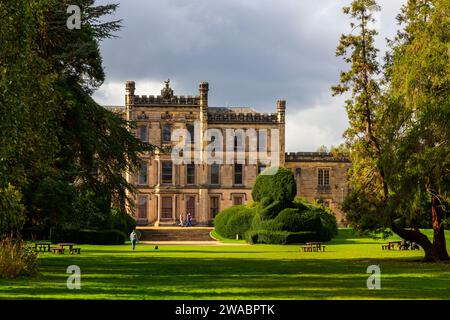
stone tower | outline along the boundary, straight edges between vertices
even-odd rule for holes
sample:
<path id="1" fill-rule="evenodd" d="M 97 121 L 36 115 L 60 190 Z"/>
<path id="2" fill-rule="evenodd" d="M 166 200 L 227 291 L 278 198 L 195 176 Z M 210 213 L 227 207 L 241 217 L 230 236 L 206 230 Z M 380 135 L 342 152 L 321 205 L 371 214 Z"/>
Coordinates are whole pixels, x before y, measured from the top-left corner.
<path id="1" fill-rule="evenodd" d="M 135 87 L 135 82 L 133 81 L 126 81 L 125 88 L 125 94 L 126 92 L 125 98 L 126 120 L 130 121 L 133 120 L 132 113 L 134 105 Z"/>
<path id="2" fill-rule="evenodd" d="M 279 142 L 280 162 L 280 166 L 284 166 L 285 164 L 285 119 L 286 105 L 286 101 L 284 100 L 278 100 L 277 103 L 277 117 L 279 133 Z"/>
<path id="3" fill-rule="evenodd" d="M 208 183 L 208 167 L 209 166 L 205 165 L 206 161 L 204 151 L 206 147 L 206 143 L 204 140 L 204 133 L 208 128 L 208 98 L 209 86 L 208 82 L 201 81 L 199 87 L 199 96 L 200 118 L 200 135 L 199 137 L 201 149 L 199 155 L 200 155 L 201 163 L 198 167 L 201 173 L 200 186 L 198 193 L 198 197 L 199 211 L 204 216 L 200 217 L 203 219 L 207 219 L 208 205 L 208 194 L 209 192 L 207 187 Z"/>

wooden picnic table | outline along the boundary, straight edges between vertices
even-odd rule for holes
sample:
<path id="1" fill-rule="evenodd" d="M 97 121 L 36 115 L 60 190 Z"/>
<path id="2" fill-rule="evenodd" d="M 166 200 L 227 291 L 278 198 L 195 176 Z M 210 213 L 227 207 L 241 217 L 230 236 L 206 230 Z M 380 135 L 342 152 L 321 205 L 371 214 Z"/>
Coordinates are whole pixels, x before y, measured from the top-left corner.
<path id="1" fill-rule="evenodd" d="M 383 245 L 382 247 L 383 251 L 385 249 L 390 250 L 394 248 L 396 244 L 399 248 L 401 246 L 402 242 L 403 241 L 390 241 L 386 244 L 388 245 Z"/>
<path id="2" fill-rule="evenodd" d="M 47 241 L 37 241 L 36 243 L 35 241 L 34 247 L 35 251 L 50 252 L 51 242 Z"/>
<path id="3" fill-rule="evenodd" d="M 69 250 L 71 250 L 75 244 L 73 243 L 59 243 L 57 244 L 60 248 L 69 247 Z"/>
<path id="4" fill-rule="evenodd" d="M 58 246 L 60 247 L 53 248 L 53 252 L 56 253 L 56 252 L 60 253 L 64 253 L 65 249 L 65 247 L 69 247 L 69 253 L 72 254 L 76 253 L 80 254 L 81 252 L 81 248 L 74 248 L 75 244 L 73 243 L 58 243 Z"/>

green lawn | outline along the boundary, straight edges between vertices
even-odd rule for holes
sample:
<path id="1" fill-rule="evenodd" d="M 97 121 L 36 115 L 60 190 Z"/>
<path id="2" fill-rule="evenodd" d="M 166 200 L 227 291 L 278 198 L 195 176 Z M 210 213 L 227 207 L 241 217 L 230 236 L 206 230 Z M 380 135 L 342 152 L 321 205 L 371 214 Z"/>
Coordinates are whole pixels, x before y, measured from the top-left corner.
<path id="1" fill-rule="evenodd" d="M 136 252 L 132 252 L 129 246 L 82 246 L 82 254 L 78 256 L 41 254 L 41 273 L 38 277 L 7 280 L 0 278 L 0 298 L 94 299 L 381 299 L 405 299 L 409 298 L 440 299 L 450 299 L 450 264 L 433 264 L 418 262 L 423 255 L 423 251 L 382 251 L 380 244 L 385 241 L 357 237 L 348 229 L 341 229 L 339 237 L 327 244 L 326 253 L 300 253 L 297 246 L 258 245 L 253 246 L 231 243 L 218 246 L 161 246 L 157 252 L 152 246 L 139 244 Z M 66 268 L 70 265 L 79 265 L 82 271 L 81 290 L 68 290 L 66 286 Z M 382 270 L 381 290 L 368 290 L 366 286 L 367 275 L 366 270 L 368 265 L 378 264 Z"/>

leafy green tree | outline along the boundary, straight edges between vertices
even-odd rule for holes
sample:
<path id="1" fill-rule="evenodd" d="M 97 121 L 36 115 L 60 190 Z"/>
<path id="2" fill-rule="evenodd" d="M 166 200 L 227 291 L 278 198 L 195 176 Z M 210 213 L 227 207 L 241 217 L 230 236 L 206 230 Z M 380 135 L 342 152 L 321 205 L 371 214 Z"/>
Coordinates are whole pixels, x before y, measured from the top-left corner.
<path id="1" fill-rule="evenodd" d="M 96 199 L 92 210 L 107 216 L 111 214 L 111 208 L 116 207 L 124 211 L 134 190 L 124 177 L 124 172 L 133 172 L 138 167 L 140 154 L 154 148 L 133 137 L 130 130 L 135 124 L 124 120 L 100 106 L 91 98 L 91 94 L 102 84 L 105 78 L 99 46 L 101 40 L 111 37 L 120 27 L 120 21 L 103 22 L 104 17 L 114 12 L 118 6 L 114 4 L 95 6 L 93 0 L 62 1 L 58 0 L 5 0 L 0 3 L 0 38 L 2 45 L 0 49 L 0 111 L 2 115 L 0 126 L 0 188 L 11 184 L 22 191 L 29 224 L 61 223 L 73 212 L 75 204 L 80 202 L 83 195 L 94 194 Z M 83 13 L 81 29 L 68 30 L 66 23 L 69 16 L 66 11 L 69 5 L 78 5 Z"/>
<path id="2" fill-rule="evenodd" d="M 21 229 L 25 222 L 25 208 L 21 201 L 22 196 L 19 191 L 12 186 L 13 185 L 9 185 L 5 188 L 0 188 L 0 237 L 6 235 L 14 234 L 16 232 Z"/>
<path id="3" fill-rule="evenodd" d="M 436 1 L 421 1 L 411 0 L 403 8 L 398 22 L 405 24 L 405 28 L 391 44 L 393 53 L 387 56 L 385 67 L 383 71 L 377 61 L 377 50 L 374 46 L 374 36 L 378 33 L 368 27 L 373 20 L 372 12 L 379 9 L 374 0 L 356 0 L 343 10 L 356 21 L 351 23 L 352 30 L 359 30 L 356 34 L 343 35 L 336 53 L 353 66 L 350 70 L 341 74 L 341 83 L 333 88 L 334 94 L 342 94 L 350 90 L 353 96 L 346 103 L 350 126 L 346 133 L 347 142 L 350 146 L 350 154 L 353 165 L 350 173 L 353 190 L 344 203 L 344 208 L 348 213 L 348 219 L 358 228 L 365 230 L 382 231 L 389 228 L 405 239 L 419 243 L 425 249 L 425 260 L 448 260 L 443 229 L 443 205 L 448 197 L 449 149 L 449 126 L 448 59 L 446 52 L 448 41 L 448 0 Z M 435 232 L 433 244 L 419 229 L 427 203 L 430 204 L 433 227 Z"/>
<path id="4" fill-rule="evenodd" d="M 388 106 L 385 117 L 390 119 L 386 128 L 390 136 L 395 137 L 387 150 L 384 165 L 387 169 L 392 195 L 391 203 L 400 202 L 402 211 L 406 213 L 406 220 L 413 221 L 425 215 L 430 217 L 434 232 L 432 245 L 428 242 L 428 255 L 437 260 L 450 260 L 446 247 L 444 223 L 450 192 L 450 65 L 448 53 L 448 44 L 450 40 L 450 0 L 411 0 L 403 7 L 398 19 L 399 23 L 403 28 L 390 44 L 392 49 L 387 60 L 386 73 L 388 81 Z"/>
<path id="5" fill-rule="evenodd" d="M 388 196 L 388 189 L 385 179 L 385 173 L 380 161 L 382 153 L 381 145 L 382 139 L 378 133 L 381 126 L 381 92 L 379 80 L 380 70 L 380 65 L 377 60 L 378 49 L 375 48 L 374 43 L 377 32 L 369 27 L 374 21 L 373 12 L 381 10 L 375 0 L 354 0 L 349 7 L 344 7 L 343 11 L 353 20 L 350 24 L 353 33 L 342 35 L 335 55 L 343 57 L 344 61 L 352 66 L 349 70 L 341 72 L 340 83 L 332 88 L 333 95 L 340 95 L 350 92 L 352 96 L 345 102 L 350 126 L 344 134 L 352 162 L 352 166 L 350 170 L 350 183 L 354 189 L 353 193 L 372 203 L 384 203 Z M 382 210 L 376 210 L 377 219 L 370 220 L 377 223 L 360 227 L 376 229 L 385 227 L 382 217 Z"/>

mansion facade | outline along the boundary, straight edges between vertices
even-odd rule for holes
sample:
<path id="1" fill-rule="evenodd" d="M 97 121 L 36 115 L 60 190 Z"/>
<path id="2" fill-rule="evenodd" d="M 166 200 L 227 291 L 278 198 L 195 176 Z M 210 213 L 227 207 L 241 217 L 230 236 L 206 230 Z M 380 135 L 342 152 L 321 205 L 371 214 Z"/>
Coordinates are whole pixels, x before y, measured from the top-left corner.
<path id="1" fill-rule="evenodd" d="M 272 163 L 291 169 L 295 175 L 298 195 L 312 201 L 320 199 L 335 212 L 339 224 L 346 220 L 340 209 L 342 202 L 348 191 L 346 173 L 350 165 L 348 159 L 334 157 L 327 153 L 285 153 L 285 121 L 286 103 L 283 99 L 276 102 L 276 108 L 273 113 L 260 113 L 250 108 L 227 108 L 209 107 L 208 102 L 209 83 L 201 82 L 199 86 L 199 94 L 195 96 L 175 96 L 168 80 L 159 96 L 143 96 L 135 95 L 135 81 L 126 81 L 125 107 L 106 107 L 137 124 L 134 134 L 143 141 L 159 147 L 154 151 L 142 155 L 142 164 L 138 174 L 127 174 L 127 180 L 136 186 L 138 192 L 135 198 L 134 215 L 139 225 L 175 225 L 180 220 L 180 214 L 185 222 L 187 213 L 191 214 L 194 223 L 200 225 L 209 225 L 217 213 L 233 205 L 244 204 L 252 200 L 251 190 L 257 176 L 269 166 L 267 162 L 251 161 L 251 154 L 263 150 Z M 218 143 L 226 148 L 226 142 L 232 141 L 233 158 L 235 161 L 239 150 L 243 156 L 240 161 L 217 163 L 210 163 L 204 160 L 204 152 L 211 141 Z M 184 161 L 180 163 L 175 161 L 171 152 L 177 143 L 173 141 L 173 134 L 178 129 L 182 129 L 189 133 L 189 138 L 183 140 L 183 144 L 194 155 L 197 149 L 201 161 Z M 202 133 L 209 130 L 225 134 L 232 129 L 236 132 L 257 132 L 255 137 L 256 147 L 250 146 L 250 139 L 241 138 L 236 134 L 232 140 L 209 138 Z"/>

